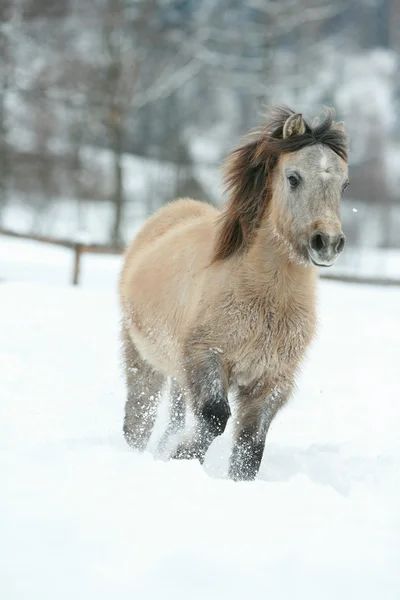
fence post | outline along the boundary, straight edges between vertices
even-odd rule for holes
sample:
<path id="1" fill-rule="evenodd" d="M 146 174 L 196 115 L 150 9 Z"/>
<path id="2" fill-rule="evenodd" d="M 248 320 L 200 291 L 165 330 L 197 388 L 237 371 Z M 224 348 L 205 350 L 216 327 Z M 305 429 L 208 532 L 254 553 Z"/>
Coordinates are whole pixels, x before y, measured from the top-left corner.
<path id="1" fill-rule="evenodd" d="M 73 281 L 73 285 L 78 285 L 79 281 L 80 271 L 80 262 L 82 251 L 82 245 L 80 244 L 75 244 L 74 247 L 74 266 Z"/>

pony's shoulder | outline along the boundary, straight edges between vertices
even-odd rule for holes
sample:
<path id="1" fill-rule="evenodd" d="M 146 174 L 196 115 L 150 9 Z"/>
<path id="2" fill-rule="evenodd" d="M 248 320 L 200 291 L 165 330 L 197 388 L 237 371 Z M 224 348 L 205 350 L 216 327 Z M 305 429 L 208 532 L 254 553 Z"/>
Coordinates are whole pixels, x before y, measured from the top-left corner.
<path id="1" fill-rule="evenodd" d="M 187 198 L 181 198 L 173 201 L 165 205 L 158 210 L 150 217 L 146 221 L 135 237 L 127 250 L 125 257 L 125 264 L 124 271 L 138 253 L 144 251 L 148 248 L 153 246 L 154 242 L 174 232 L 180 231 L 188 225 L 200 222 L 204 222 L 208 223 L 213 222 L 219 213 L 213 206 L 204 202 L 194 200 Z"/>

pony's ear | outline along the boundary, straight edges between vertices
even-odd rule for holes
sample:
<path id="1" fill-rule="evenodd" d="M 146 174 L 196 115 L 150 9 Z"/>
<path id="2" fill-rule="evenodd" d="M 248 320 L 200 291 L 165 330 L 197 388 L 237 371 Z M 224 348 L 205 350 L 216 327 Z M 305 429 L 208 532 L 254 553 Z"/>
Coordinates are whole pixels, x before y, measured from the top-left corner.
<path id="1" fill-rule="evenodd" d="M 225 185 L 230 197 L 223 211 L 219 227 L 214 256 L 214 261 L 222 260 L 242 251 L 247 247 L 260 223 L 267 204 L 267 182 L 269 167 L 269 161 L 265 151 L 263 142 L 258 138 L 247 142 L 229 155 L 225 164 Z"/>
<path id="2" fill-rule="evenodd" d="M 345 129 L 345 125 L 343 121 L 339 121 L 341 122 L 333 122 L 332 125 L 332 129 L 334 129 L 343 133 L 346 133 Z"/>
<path id="3" fill-rule="evenodd" d="M 303 117 L 301 113 L 296 113 L 287 118 L 284 124 L 283 129 L 283 139 L 296 135 L 303 135 L 306 131 L 306 125 Z"/>

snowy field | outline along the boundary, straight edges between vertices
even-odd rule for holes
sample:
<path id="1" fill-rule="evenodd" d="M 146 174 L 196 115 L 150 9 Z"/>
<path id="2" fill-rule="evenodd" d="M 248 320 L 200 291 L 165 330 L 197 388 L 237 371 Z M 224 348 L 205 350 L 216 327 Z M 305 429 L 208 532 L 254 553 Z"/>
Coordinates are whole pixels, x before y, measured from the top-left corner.
<path id="1" fill-rule="evenodd" d="M 400 385 L 400 290 L 328 283 L 320 283 L 320 329 L 292 402 L 278 415 L 268 435 L 266 452 L 257 482 L 236 484 L 226 478 L 230 430 L 211 447 L 204 468 L 195 462 L 155 462 L 151 454 L 137 455 L 125 445 L 121 432 L 125 391 L 118 362 L 118 312 L 115 289 L 120 257 L 88 257 L 84 259 L 82 288 L 69 288 L 72 254 L 66 250 L 0 238 L 0 476 L 0 597 L 5 600 L 115 600 L 237 600 L 269 598 L 276 600 L 397 600 L 400 596 Z M 152 444 L 162 429 L 163 407 Z"/>

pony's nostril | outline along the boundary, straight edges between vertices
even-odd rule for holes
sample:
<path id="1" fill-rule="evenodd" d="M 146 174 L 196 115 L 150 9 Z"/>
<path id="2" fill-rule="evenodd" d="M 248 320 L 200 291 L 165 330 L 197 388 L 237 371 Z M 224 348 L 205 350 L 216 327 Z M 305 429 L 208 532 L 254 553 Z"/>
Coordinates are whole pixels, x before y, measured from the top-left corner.
<path id="1" fill-rule="evenodd" d="M 326 247 L 326 243 L 323 235 L 319 233 L 315 233 L 312 237 L 310 242 L 311 248 L 317 252 L 319 252 Z"/>
<path id="2" fill-rule="evenodd" d="M 345 237 L 342 233 L 340 236 L 335 249 L 336 251 L 336 253 L 340 253 L 344 249 L 345 243 Z"/>

